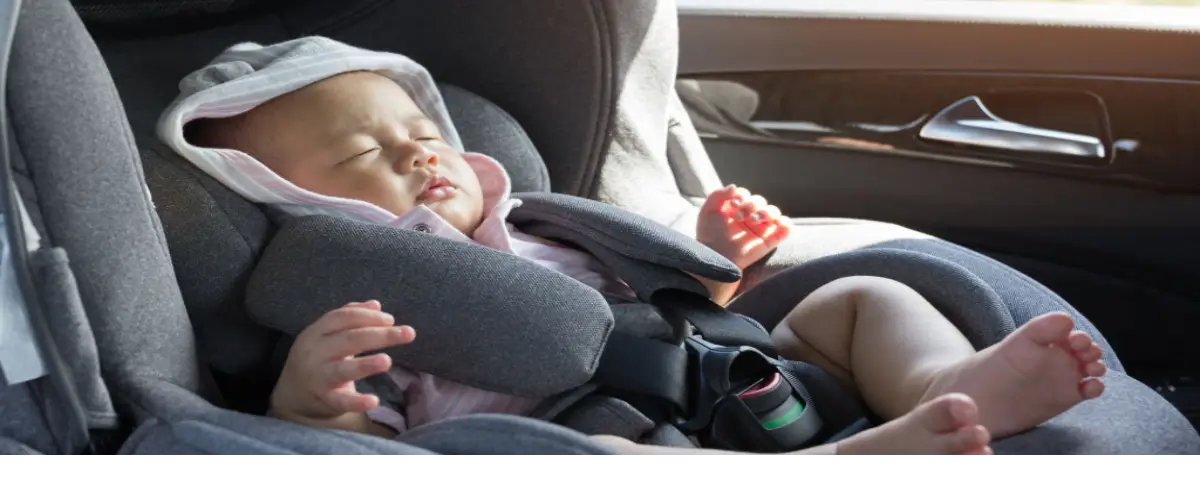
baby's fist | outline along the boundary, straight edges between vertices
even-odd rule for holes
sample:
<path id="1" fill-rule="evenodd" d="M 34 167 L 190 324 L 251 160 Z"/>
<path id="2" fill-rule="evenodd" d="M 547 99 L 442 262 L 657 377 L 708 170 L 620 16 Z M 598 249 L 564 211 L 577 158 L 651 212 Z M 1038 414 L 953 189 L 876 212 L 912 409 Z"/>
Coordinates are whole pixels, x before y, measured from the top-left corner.
<path id="1" fill-rule="evenodd" d="M 751 194 L 748 190 L 731 185 L 709 195 L 700 212 L 697 228 L 697 239 L 731 261 L 743 270 L 763 258 L 790 235 L 790 226 L 788 221 L 775 206 L 769 205 L 763 197 Z"/>

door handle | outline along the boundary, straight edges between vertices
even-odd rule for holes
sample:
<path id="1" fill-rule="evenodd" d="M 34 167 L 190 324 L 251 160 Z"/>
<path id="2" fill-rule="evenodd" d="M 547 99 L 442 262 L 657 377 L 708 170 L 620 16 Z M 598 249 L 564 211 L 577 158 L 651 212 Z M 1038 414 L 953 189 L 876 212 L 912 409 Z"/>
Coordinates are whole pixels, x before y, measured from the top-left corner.
<path id="1" fill-rule="evenodd" d="M 970 96 L 954 103 L 935 115 L 919 132 L 919 137 L 925 140 L 979 147 L 1002 151 L 1063 155 L 1080 158 L 1101 159 L 1106 158 L 1106 146 L 1100 138 L 1086 135 L 1029 126 L 1005 120 L 992 113 L 977 96 Z"/>

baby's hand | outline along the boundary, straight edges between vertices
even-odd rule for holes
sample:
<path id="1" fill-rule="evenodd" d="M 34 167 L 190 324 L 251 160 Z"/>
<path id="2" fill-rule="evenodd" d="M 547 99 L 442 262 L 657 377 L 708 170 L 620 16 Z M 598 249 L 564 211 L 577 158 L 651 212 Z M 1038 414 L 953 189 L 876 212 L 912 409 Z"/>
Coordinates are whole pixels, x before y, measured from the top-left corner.
<path id="1" fill-rule="evenodd" d="M 382 311 L 378 301 L 364 303 L 352 303 L 327 313 L 299 334 L 290 351 L 281 375 L 271 397 L 271 413 L 276 417 L 301 423 L 344 429 L 336 420 L 348 414 L 360 414 L 375 409 L 379 403 L 377 396 L 357 392 L 354 381 L 385 372 L 392 366 L 390 357 L 382 353 L 361 357 L 355 356 L 365 352 L 413 342 L 415 331 L 407 326 L 394 327 L 394 317 Z"/>
<path id="2" fill-rule="evenodd" d="M 743 270 L 761 259 L 778 246 L 791 233 L 788 221 L 782 217 L 779 209 L 767 203 L 761 196 L 752 195 L 745 189 L 731 185 L 710 194 L 700 212 L 697 228 L 697 240 L 724 256 Z"/>

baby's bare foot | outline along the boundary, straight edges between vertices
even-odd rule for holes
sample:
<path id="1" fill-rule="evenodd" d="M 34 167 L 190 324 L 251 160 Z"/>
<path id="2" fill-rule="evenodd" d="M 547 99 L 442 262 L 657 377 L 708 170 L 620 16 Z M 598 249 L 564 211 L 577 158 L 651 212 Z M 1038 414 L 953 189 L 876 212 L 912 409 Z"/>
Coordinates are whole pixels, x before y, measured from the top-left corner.
<path id="1" fill-rule="evenodd" d="M 837 453 L 842 455 L 925 454 L 991 454 L 989 432 L 980 425 L 978 409 L 970 397 L 960 394 L 944 394 L 930 401 L 922 403 L 908 413 L 879 427 L 872 428 L 850 437 L 839 443 Z"/>
<path id="2" fill-rule="evenodd" d="M 1106 367 L 1100 360 L 1101 350 L 1086 333 L 1071 330 L 1074 324 L 1069 316 L 1057 312 L 1034 318 L 1000 342 L 942 371 L 935 376 L 923 400 L 929 400 L 951 392 L 968 394 L 978 405 L 982 423 L 995 439 L 1026 431 L 1069 409 L 1084 400 L 1098 397 L 1104 390 L 1104 383 L 1096 378 L 1106 374 Z"/>

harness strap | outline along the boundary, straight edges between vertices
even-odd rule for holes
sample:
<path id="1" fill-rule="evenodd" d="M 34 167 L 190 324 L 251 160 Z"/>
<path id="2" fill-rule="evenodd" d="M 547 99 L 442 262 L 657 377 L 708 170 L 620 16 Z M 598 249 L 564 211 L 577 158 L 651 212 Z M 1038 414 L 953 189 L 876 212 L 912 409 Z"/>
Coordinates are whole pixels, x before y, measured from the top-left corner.
<path id="1" fill-rule="evenodd" d="M 758 323 L 743 316 L 731 312 L 701 295 L 681 290 L 667 289 L 654 294 L 651 302 L 667 313 L 680 316 L 693 326 L 700 336 L 712 343 L 727 346 L 747 346 L 755 348 L 770 357 L 776 357 L 777 353 L 767 333 Z"/>
<path id="2" fill-rule="evenodd" d="M 672 405 L 679 411 L 684 411 L 689 407 L 688 352 L 680 346 L 615 331 L 610 335 L 592 380 L 602 387 L 664 400 Z"/>

